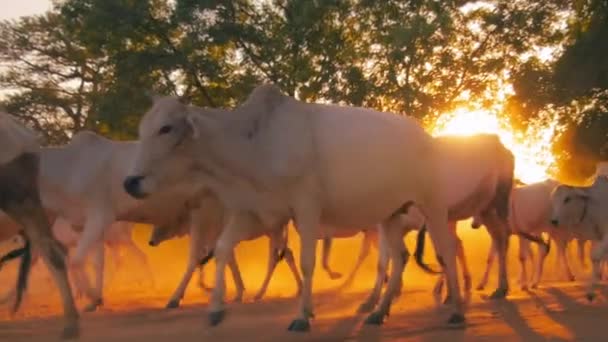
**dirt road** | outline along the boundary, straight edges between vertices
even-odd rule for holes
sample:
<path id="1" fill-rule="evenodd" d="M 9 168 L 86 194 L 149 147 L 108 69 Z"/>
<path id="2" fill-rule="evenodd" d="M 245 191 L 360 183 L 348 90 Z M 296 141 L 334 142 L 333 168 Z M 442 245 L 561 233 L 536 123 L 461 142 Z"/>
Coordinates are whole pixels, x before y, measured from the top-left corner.
<path id="1" fill-rule="evenodd" d="M 363 325 L 366 316 L 354 313 L 364 298 L 373 280 L 376 255 L 371 255 L 356 279 L 354 289 L 349 292 L 331 292 L 336 285 L 319 268 L 315 275 L 315 319 L 310 333 L 300 334 L 285 331 L 297 310 L 297 301 L 293 297 L 295 288 L 286 264 L 279 266 L 268 295 L 262 302 L 255 303 L 250 300 L 263 277 L 267 253 L 266 241 L 244 244 L 236 250 L 248 291 L 244 304 L 230 304 L 225 322 L 217 328 L 208 327 L 206 317 L 206 303 L 208 296 L 192 283 L 187 292 L 183 309 L 165 310 L 164 305 L 183 271 L 187 250 L 185 240 L 179 240 L 155 249 L 145 246 L 146 231 L 138 231 L 135 239 L 149 257 L 154 283 L 143 265 L 133 265 L 128 257 L 126 263 L 107 262 L 105 305 L 99 312 L 82 315 L 81 341 L 253 341 L 340 341 L 344 340 L 379 341 L 407 340 L 426 341 L 482 341 L 486 340 L 519 341 L 563 340 L 592 341 L 605 341 L 605 323 L 608 316 L 608 287 L 600 287 L 595 303 L 585 302 L 583 283 L 559 283 L 553 271 L 553 253 L 548 261 L 547 273 L 540 289 L 526 292 L 517 289 L 517 244 L 513 244 L 509 263 L 512 291 L 508 300 L 485 301 L 480 293 L 474 293 L 467 314 L 467 328 L 463 330 L 446 330 L 443 325 L 449 313 L 435 306 L 431 292 L 433 277 L 422 273 L 416 266 L 409 265 L 404 275 L 404 293 L 395 301 L 391 315 L 383 327 Z M 57 292 L 43 266 L 39 264 L 34 270 L 23 308 L 14 318 L 9 318 L 6 306 L 0 307 L 0 341 L 57 341 L 62 325 Z M 465 250 L 476 282 L 483 269 L 489 240 L 485 232 L 465 233 Z M 339 271 L 346 272 L 353 263 L 360 239 L 352 239 L 336 244 L 332 262 Z M 14 282 L 15 264 L 6 266 L 0 274 L 0 291 L 6 291 Z M 584 279 L 585 272 L 575 268 L 577 275 Z M 81 308 L 86 303 L 82 298 L 78 303 Z M 233 294 L 229 276 L 229 295 Z"/>

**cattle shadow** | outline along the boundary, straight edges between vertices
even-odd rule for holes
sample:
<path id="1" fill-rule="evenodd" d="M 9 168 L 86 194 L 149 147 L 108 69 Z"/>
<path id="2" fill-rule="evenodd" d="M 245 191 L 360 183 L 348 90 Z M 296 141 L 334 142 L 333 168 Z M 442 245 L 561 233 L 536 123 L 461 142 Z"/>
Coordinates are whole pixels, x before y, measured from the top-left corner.
<path id="1" fill-rule="evenodd" d="M 504 323 L 510 327 L 513 331 L 521 340 L 530 341 L 543 341 L 547 339 L 531 327 L 530 326 L 525 318 L 521 314 L 517 304 L 517 300 L 502 299 L 498 300 L 485 300 L 487 308 L 495 318 L 501 319 Z"/>
<path id="2" fill-rule="evenodd" d="M 542 289 L 553 298 L 543 298 L 537 293 L 531 291 L 527 291 L 531 299 L 533 300 L 537 307 L 542 309 L 545 315 L 555 322 L 568 329 L 572 334 L 574 340 L 581 340 L 589 334 L 589 327 L 584 325 L 577 325 L 572 316 L 583 312 L 597 312 L 600 316 L 605 315 L 605 308 L 592 306 L 568 294 L 562 289 L 555 287 L 547 287 Z M 576 296 L 583 298 L 585 292 L 583 286 L 579 285 L 572 287 L 577 289 Z M 556 306 L 553 301 L 557 302 L 561 308 L 557 310 L 551 307 Z M 605 287 L 601 290 L 606 291 Z"/>

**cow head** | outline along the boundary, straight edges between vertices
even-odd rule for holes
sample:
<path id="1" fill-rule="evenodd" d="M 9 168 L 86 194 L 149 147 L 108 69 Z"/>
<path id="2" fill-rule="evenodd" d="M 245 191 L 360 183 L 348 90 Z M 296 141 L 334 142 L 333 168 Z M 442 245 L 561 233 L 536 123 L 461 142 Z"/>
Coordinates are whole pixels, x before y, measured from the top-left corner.
<path id="1" fill-rule="evenodd" d="M 176 218 L 174 221 L 154 226 L 151 233 L 148 244 L 153 247 L 157 246 L 161 243 L 167 240 L 178 237 L 187 233 L 188 229 L 189 222 L 187 213 L 184 213 Z"/>
<path id="2" fill-rule="evenodd" d="M 139 125 L 139 138 L 130 175 L 125 179 L 123 184 L 125 191 L 135 198 L 143 198 L 162 189 L 180 184 L 186 186 L 185 182 L 193 180 L 189 176 L 196 167 L 191 152 L 194 139 L 198 139 L 201 134 L 196 117 L 201 114 L 192 112 L 194 108 L 182 103 L 177 98 L 154 96 L 152 108 L 145 114 Z"/>
<path id="3" fill-rule="evenodd" d="M 555 226 L 572 225 L 580 223 L 584 218 L 586 213 L 589 197 L 588 193 L 585 189 L 573 187 L 565 185 L 558 185 L 553 191 L 551 195 L 551 205 L 552 209 L 551 218 L 551 224 Z"/>

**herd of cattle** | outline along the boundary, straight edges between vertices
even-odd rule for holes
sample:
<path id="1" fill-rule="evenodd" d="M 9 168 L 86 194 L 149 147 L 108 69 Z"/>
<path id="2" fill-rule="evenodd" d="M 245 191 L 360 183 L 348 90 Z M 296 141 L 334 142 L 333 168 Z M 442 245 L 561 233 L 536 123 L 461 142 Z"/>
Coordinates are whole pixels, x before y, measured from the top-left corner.
<path id="1" fill-rule="evenodd" d="M 78 315 L 68 277 L 68 268 L 76 288 L 91 301 L 85 310 L 93 310 L 103 303 L 104 246 L 129 245 L 145 263 L 145 257 L 131 241 L 132 222 L 154 225 L 149 243 L 152 247 L 168 239 L 189 234 L 190 252 L 187 269 L 166 307 L 178 307 L 195 269 L 215 257 L 216 275 L 209 307 L 209 323 L 217 326 L 225 317 L 225 267 L 231 268 L 239 300 L 244 288 L 233 250 L 239 242 L 268 236 L 270 249 L 267 272 L 256 299 L 263 297 L 277 263 L 284 259 L 293 273 L 301 303 L 289 331 L 308 331 L 313 316 L 312 289 L 317 240 L 323 240 L 322 266 L 332 279 L 342 276 L 328 266 L 332 238 L 347 238 L 363 232 L 364 239 L 354 271 L 346 278 L 350 282 L 372 246 L 379 248 L 378 271 L 373 291 L 358 310 L 370 313 L 365 323 L 381 324 L 389 312 L 392 299 L 400 293 L 402 273 L 410 255 L 402 239 L 407 232 L 419 230 L 414 260 L 425 270 L 440 275 L 434 291 L 439 299 L 444 282 L 448 284 L 446 303 L 453 307 L 447 325 L 461 328 L 466 322 L 456 264 L 461 264 L 466 302 L 472 286 L 462 243 L 455 230 L 457 221 L 473 218 L 473 229 L 485 225 L 493 240 L 487 267 L 478 288 L 484 288 L 495 256 L 498 260 L 498 286 L 491 298 L 504 298 L 509 290 L 506 261 L 509 237 L 514 234 L 520 237 L 521 286 L 527 286 L 526 260 L 530 255 L 530 241 L 539 244 L 542 256 L 538 259 L 531 286 L 537 286 L 550 245 L 541 235 L 546 232 L 557 245 L 558 257 L 569 278 L 573 278 L 565 254 L 568 241 L 578 239 L 581 261 L 584 241 L 591 241 L 592 274 L 586 295 L 590 301 L 601 275 L 601 262 L 608 250 L 608 211 L 602 209 L 608 202 L 608 177 L 598 175 L 590 187 L 567 186 L 552 180 L 526 185 L 515 184 L 513 155 L 495 135 L 432 137 L 412 118 L 355 107 L 304 103 L 282 94 L 274 85 L 262 85 L 253 90 L 246 102 L 232 110 L 197 108 L 172 97 L 152 96 L 153 105 L 140 122 L 138 141 L 113 141 L 90 132 L 78 132 L 66 146 L 40 148 L 35 135 L 7 114 L 0 113 L 0 227 L 0 241 L 21 234 L 26 244 L 1 258 L 0 265 L 11 258 L 21 258 L 13 311 L 17 310 L 26 285 L 30 264 L 39 257 L 47 264 L 61 294 L 66 322 L 62 336 L 69 338 L 79 335 Z M 301 250 L 299 271 L 287 240 L 287 224 L 292 220 L 299 235 Z M 436 271 L 423 262 L 424 238 L 428 231 L 442 269 Z M 95 267 L 95 280 L 91 286 L 82 266 L 90 254 Z M 75 248 L 67 259 L 67 247 Z"/>

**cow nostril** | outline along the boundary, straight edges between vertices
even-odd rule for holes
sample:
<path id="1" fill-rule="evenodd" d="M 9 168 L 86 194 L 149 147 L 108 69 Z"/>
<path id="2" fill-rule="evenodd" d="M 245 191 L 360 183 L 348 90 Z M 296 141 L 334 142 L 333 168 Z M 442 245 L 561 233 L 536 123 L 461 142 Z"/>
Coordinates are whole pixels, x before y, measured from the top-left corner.
<path id="1" fill-rule="evenodd" d="M 141 181 L 144 177 L 142 176 L 127 176 L 123 182 L 123 186 L 126 192 L 132 195 L 136 195 L 139 193 L 139 189 Z"/>
<path id="2" fill-rule="evenodd" d="M 148 246 L 155 247 L 157 245 L 154 241 L 150 240 L 148 244 L 150 245 Z"/>

